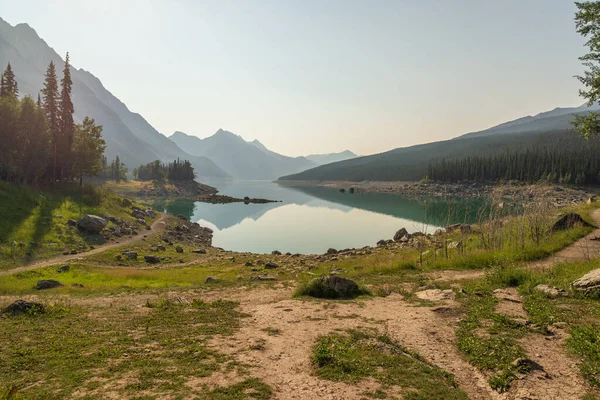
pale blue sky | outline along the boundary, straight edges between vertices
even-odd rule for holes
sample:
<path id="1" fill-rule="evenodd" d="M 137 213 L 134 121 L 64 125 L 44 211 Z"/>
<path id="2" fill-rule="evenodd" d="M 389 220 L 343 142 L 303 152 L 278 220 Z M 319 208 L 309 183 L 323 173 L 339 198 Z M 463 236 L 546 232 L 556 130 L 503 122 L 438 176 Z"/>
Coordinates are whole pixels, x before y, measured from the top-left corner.
<path id="1" fill-rule="evenodd" d="M 570 0 L 395 0 L 306 0 L 240 1 L 151 0 L 0 0 L 0 16 L 12 24 L 27 22 L 62 56 L 69 50 L 73 66 L 93 72 L 111 92 L 167 136 L 177 129 L 203 138 L 222 128 L 241 135 L 247 140 L 258 139 L 271 149 L 289 155 L 348 150 L 367 155 L 403 146 L 445 139 L 560 106 L 578 106 L 584 102 L 577 95 L 579 84 L 572 76 L 583 71 L 577 57 L 584 54 L 583 39 L 576 34 L 573 22 L 574 6 Z"/>

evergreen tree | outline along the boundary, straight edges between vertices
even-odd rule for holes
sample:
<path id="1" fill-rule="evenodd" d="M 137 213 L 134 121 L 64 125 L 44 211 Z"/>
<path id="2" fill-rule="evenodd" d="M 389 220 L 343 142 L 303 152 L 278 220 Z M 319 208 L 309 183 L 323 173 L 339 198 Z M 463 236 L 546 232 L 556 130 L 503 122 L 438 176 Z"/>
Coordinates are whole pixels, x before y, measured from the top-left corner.
<path id="1" fill-rule="evenodd" d="M 90 176 L 94 175 L 102 170 L 102 160 L 105 148 L 105 142 L 102 136 L 102 125 L 95 125 L 95 120 L 88 117 L 85 117 L 82 123 L 77 125 L 75 131 L 73 148 L 75 156 L 73 166 L 79 178 L 81 187 L 83 184 L 83 176 Z"/>
<path id="2" fill-rule="evenodd" d="M 58 80 L 54 63 L 51 61 L 48 67 L 45 77 L 44 88 L 42 89 L 43 99 L 43 107 L 46 115 L 51 138 L 52 166 L 50 175 L 55 183 L 58 175 L 57 165 L 57 155 L 60 130 L 59 122 L 58 85 Z"/>
<path id="3" fill-rule="evenodd" d="M 69 59 L 69 55 L 67 52 L 63 73 L 63 77 L 61 81 L 61 90 L 59 108 L 59 138 L 57 152 L 58 162 L 60 166 L 60 176 L 61 180 L 69 177 L 69 167 L 72 162 L 72 150 L 75 127 L 73 118 L 74 108 L 71 98 L 72 88 L 72 82 Z"/>
<path id="4" fill-rule="evenodd" d="M 5 98 L 7 97 L 16 100 L 18 97 L 18 86 L 15 75 L 9 62 L 5 70 L 2 75 L 2 78 L 0 84 L 0 97 Z"/>

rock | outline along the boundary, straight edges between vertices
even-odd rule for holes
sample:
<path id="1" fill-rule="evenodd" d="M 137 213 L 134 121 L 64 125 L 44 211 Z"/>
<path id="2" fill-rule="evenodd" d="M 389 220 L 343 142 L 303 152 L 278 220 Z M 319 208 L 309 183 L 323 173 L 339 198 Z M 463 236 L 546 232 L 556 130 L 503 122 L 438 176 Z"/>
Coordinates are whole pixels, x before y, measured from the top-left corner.
<path id="1" fill-rule="evenodd" d="M 75 249 L 71 250 L 70 253 L 71 255 L 75 255 L 78 254 L 77 250 Z"/>
<path id="2" fill-rule="evenodd" d="M 410 239 L 408 235 L 406 235 L 404 236 L 398 240 L 399 242 L 406 243 L 410 241 Z"/>
<path id="3" fill-rule="evenodd" d="M 253 265 L 253 263 L 249 261 L 248 260 L 245 264 L 246 267 L 252 267 Z"/>
<path id="4" fill-rule="evenodd" d="M 131 214 L 134 218 L 139 219 L 144 219 L 149 216 L 145 212 L 140 209 L 134 209 Z"/>
<path id="5" fill-rule="evenodd" d="M 70 219 L 67 221 L 67 225 L 70 226 L 74 227 L 77 226 L 77 221 L 73 220 L 74 219 Z"/>
<path id="6" fill-rule="evenodd" d="M 123 255 L 129 259 L 137 259 L 138 255 L 138 253 L 134 251 L 128 251 L 126 250 L 121 252 Z"/>
<path id="7" fill-rule="evenodd" d="M 417 297 L 423 300 L 436 301 L 448 300 L 452 300 L 455 298 L 455 294 L 453 290 L 449 289 L 444 290 L 438 289 L 429 289 L 425 290 L 414 293 Z"/>
<path id="8" fill-rule="evenodd" d="M 81 229 L 88 232 L 93 234 L 97 234 L 101 232 L 105 228 L 107 224 L 106 220 L 98 216 L 94 215 L 87 215 L 78 221 L 77 222 L 77 226 Z"/>
<path id="9" fill-rule="evenodd" d="M 265 264 L 263 260 L 259 260 L 255 263 L 260 266 L 261 266 Z"/>
<path id="10" fill-rule="evenodd" d="M 50 289 L 62 286 L 64 285 L 58 281 L 54 280 L 39 280 L 36 284 L 36 289 L 39 290 L 43 290 Z"/>
<path id="11" fill-rule="evenodd" d="M 148 255 L 146 256 L 144 256 L 145 261 L 150 264 L 155 264 L 160 263 L 160 257 L 156 256 L 152 256 Z"/>
<path id="12" fill-rule="evenodd" d="M 122 202 L 122 206 L 125 207 L 129 207 L 133 206 L 133 202 L 129 199 L 127 198 L 123 198 Z"/>
<path id="13" fill-rule="evenodd" d="M 84 285 L 79 283 L 73 283 L 71 286 L 71 287 L 82 288 L 84 287 Z"/>
<path id="14" fill-rule="evenodd" d="M 557 221 L 553 226 L 551 230 L 554 232 L 558 231 L 571 229 L 576 226 L 595 227 L 589 223 L 582 218 L 579 214 L 573 213 L 568 213 Z"/>
<path id="15" fill-rule="evenodd" d="M 354 194 L 355 192 L 355 188 L 351 187 L 350 189 L 349 187 L 349 192 L 350 194 Z"/>
<path id="16" fill-rule="evenodd" d="M 359 288 L 356 282 L 352 280 L 345 278 L 333 275 L 321 278 L 326 284 L 327 284 L 328 288 L 332 290 L 336 293 L 337 297 L 344 298 L 349 298 L 357 296 L 360 292 Z"/>
<path id="17" fill-rule="evenodd" d="M 329 248 L 326 253 L 327 254 L 336 254 L 339 252 L 335 249 L 331 248 Z"/>
<path id="18" fill-rule="evenodd" d="M 407 236 L 410 237 L 408 231 L 404 228 L 402 228 L 396 232 L 393 238 L 394 241 L 401 241 L 401 239 Z"/>
<path id="19" fill-rule="evenodd" d="M 442 229 L 437 229 L 433 234 L 433 236 L 441 236 L 443 233 Z"/>
<path id="20" fill-rule="evenodd" d="M 208 276 L 205 281 L 204 283 L 206 284 L 209 283 L 216 281 L 216 278 L 212 276 Z"/>
<path id="21" fill-rule="evenodd" d="M 163 245 L 159 245 L 158 244 L 157 249 L 161 251 L 166 251 L 166 247 Z"/>
<path id="22" fill-rule="evenodd" d="M 462 245 L 462 241 L 455 241 L 457 242 L 452 242 L 447 245 L 448 249 L 457 249 L 461 247 Z"/>
<path id="23" fill-rule="evenodd" d="M 5 308 L 0 312 L 0 314 L 8 314 L 12 315 L 31 314 L 42 313 L 46 310 L 42 304 L 34 302 L 30 302 L 22 300 L 17 300 Z"/>
<path id="24" fill-rule="evenodd" d="M 278 264 L 272 262 L 268 262 L 268 264 L 267 262 L 264 268 L 267 269 L 275 269 L 279 267 Z"/>
<path id="25" fill-rule="evenodd" d="M 65 264 L 65 265 L 60 266 L 57 270 L 58 273 L 62 273 L 67 272 L 70 270 L 70 266 L 69 264 Z"/>
<path id="26" fill-rule="evenodd" d="M 251 276 L 250 279 L 251 280 L 272 281 L 276 280 L 276 278 L 268 275 L 258 275 L 256 276 Z"/>
<path id="27" fill-rule="evenodd" d="M 582 277 L 578 279 L 571 283 L 571 286 L 576 290 L 584 292 L 596 292 L 600 291 L 600 269 L 596 269 L 589 272 Z"/>
<path id="28" fill-rule="evenodd" d="M 156 216 L 155 212 L 151 209 L 147 209 L 145 212 L 148 217 L 154 218 Z"/>
<path id="29" fill-rule="evenodd" d="M 460 230 L 462 234 L 469 234 L 473 232 L 472 226 L 470 225 L 461 225 Z"/>
<path id="30" fill-rule="evenodd" d="M 377 242 L 377 246 L 379 247 L 383 247 L 387 244 L 386 240 L 382 240 L 384 239 L 380 240 Z"/>
<path id="31" fill-rule="evenodd" d="M 538 291 L 539 291 L 552 298 L 562 296 L 567 296 L 567 292 L 565 290 L 552 286 L 543 284 L 539 284 L 534 288 Z"/>
<path id="32" fill-rule="evenodd" d="M 204 249 L 196 249 L 191 251 L 193 252 L 191 253 L 202 254 L 206 254 L 206 250 Z"/>
<path id="33" fill-rule="evenodd" d="M 592 197 L 589 197 L 586 203 L 589 205 L 590 204 L 592 204 L 596 202 L 597 200 L 598 199 L 594 196 L 590 196 Z"/>
<path id="34" fill-rule="evenodd" d="M 177 253 L 183 253 L 184 251 L 184 249 L 180 246 L 176 246 L 175 250 L 176 250 Z"/>
<path id="35" fill-rule="evenodd" d="M 119 254 L 118 254 L 114 256 L 115 261 L 120 261 L 122 260 L 122 256 Z"/>
<path id="36" fill-rule="evenodd" d="M 279 252 L 281 251 L 275 250 L 273 252 L 272 250 L 272 255 L 280 255 L 283 253 Z"/>
<path id="37" fill-rule="evenodd" d="M 460 229 L 462 224 L 454 224 L 446 227 L 446 231 L 448 232 L 452 232 L 456 230 Z"/>

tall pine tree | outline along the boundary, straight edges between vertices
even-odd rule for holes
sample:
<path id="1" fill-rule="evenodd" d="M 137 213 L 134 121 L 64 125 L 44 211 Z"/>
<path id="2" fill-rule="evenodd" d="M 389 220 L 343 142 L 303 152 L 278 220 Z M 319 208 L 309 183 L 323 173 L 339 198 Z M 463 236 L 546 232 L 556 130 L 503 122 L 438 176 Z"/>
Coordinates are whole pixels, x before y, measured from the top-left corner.
<path id="1" fill-rule="evenodd" d="M 72 86 L 72 82 L 69 59 L 69 55 L 67 52 L 63 73 L 63 77 L 61 81 L 61 92 L 59 108 L 59 123 L 60 139 L 58 143 L 58 150 L 57 155 L 59 159 L 61 181 L 70 177 L 70 171 L 73 161 L 72 149 L 75 127 L 73 118 L 74 108 L 71 98 Z"/>
<path id="2" fill-rule="evenodd" d="M 45 77 L 44 88 L 42 89 L 43 99 L 43 106 L 46 116 L 51 138 L 52 168 L 50 175 L 55 183 L 58 175 L 57 165 L 58 167 L 57 158 L 58 146 L 60 130 L 59 121 L 59 108 L 58 80 L 54 63 L 51 61 L 48 67 Z"/>
<path id="3" fill-rule="evenodd" d="M 16 100 L 18 97 L 18 86 L 15 75 L 9 62 L 5 70 L 2 75 L 0 86 L 0 97 L 5 98 L 10 98 Z"/>

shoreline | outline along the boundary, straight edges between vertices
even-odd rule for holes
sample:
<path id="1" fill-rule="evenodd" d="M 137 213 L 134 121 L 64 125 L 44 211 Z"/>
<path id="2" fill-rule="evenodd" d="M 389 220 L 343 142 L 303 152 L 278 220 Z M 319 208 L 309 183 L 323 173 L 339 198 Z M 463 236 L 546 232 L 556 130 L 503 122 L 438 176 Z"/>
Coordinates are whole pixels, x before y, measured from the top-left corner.
<path id="1" fill-rule="evenodd" d="M 557 207 L 576 205 L 580 204 L 600 194 L 600 188 L 589 186 L 584 187 L 541 184 L 521 184 L 463 183 L 414 182 L 398 181 L 363 181 L 359 182 L 343 181 L 302 181 L 283 180 L 274 182 L 283 186 L 296 187 L 316 186 L 342 190 L 352 196 L 352 188 L 354 193 L 386 193 L 406 196 L 447 198 L 466 197 L 488 197 L 494 199 L 498 203 L 509 200 L 518 204 L 526 204 L 541 201 L 546 201 Z"/>

